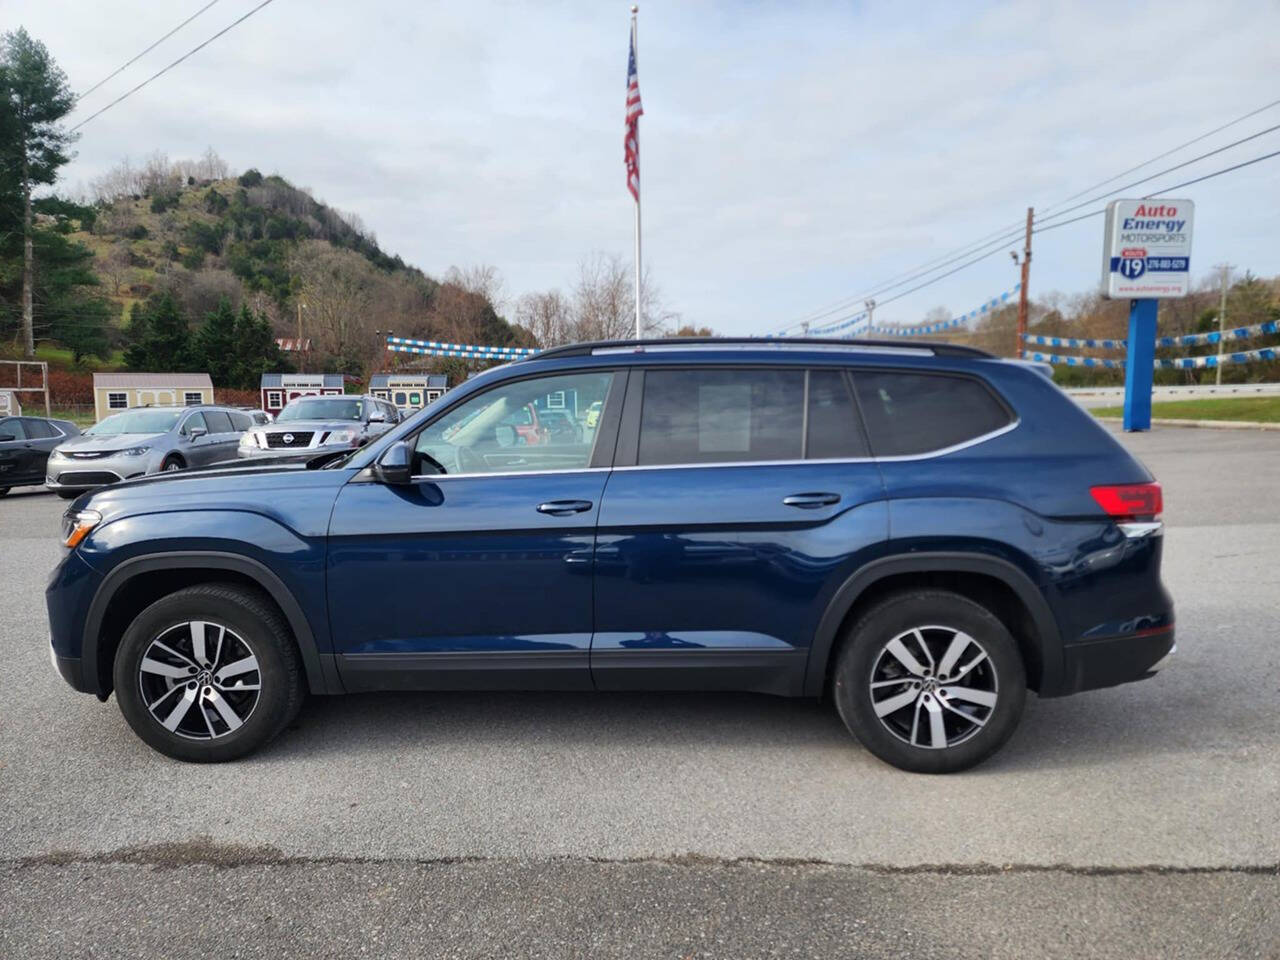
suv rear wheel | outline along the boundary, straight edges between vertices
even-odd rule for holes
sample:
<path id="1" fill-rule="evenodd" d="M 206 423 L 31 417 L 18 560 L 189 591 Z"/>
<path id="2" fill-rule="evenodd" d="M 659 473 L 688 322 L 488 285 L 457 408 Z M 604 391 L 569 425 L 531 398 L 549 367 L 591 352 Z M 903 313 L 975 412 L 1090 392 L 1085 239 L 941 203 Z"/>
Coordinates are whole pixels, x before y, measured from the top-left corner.
<path id="1" fill-rule="evenodd" d="M 212 584 L 187 588 L 160 599 L 140 613 L 124 634 L 114 664 L 115 692 L 124 717 L 138 736 L 159 752 L 179 760 L 199 762 L 227 761 L 246 755 L 275 737 L 296 715 L 302 700 L 302 681 L 298 653 L 279 614 L 261 595 L 234 585 Z"/>
<path id="2" fill-rule="evenodd" d="M 863 614 L 846 637 L 834 672 L 834 697 L 839 714 L 853 735 L 877 757 L 912 772 L 942 773 L 968 769 L 990 756 L 1006 742 L 1018 723 L 1025 701 L 1025 670 L 1016 642 L 1002 622 L 987 609 L 960 594 L 939 590 L 919 590 L 892 594 Z"/>

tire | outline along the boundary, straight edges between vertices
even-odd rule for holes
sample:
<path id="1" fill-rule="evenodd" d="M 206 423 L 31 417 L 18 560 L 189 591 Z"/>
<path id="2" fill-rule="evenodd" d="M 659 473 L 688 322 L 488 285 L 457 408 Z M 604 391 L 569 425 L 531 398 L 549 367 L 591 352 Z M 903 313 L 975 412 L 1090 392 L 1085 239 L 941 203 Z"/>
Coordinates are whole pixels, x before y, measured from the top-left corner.
<path id="1" fill-rule="evenodd" d="M 180 590 L 155 602 L 140 613 L 125 631 L 114 662 L 114 685 L 121 712 L 136 734 L 155 750 L 175 759 L 193 762 L 222 762 L 241 758 L 273 739 L 298 715 L 304 693 L 299 655 L 284 621 L 273 605 L 257 592 L 229 584 L 206 584 Z"/>
<path id="2" fill-rule="evenodd" d="M 170 472 L 184 469 L 186 465 L 182 458 L 175 455 L 169 455 L 163 462 L 161 468 L 161 472 Z"/>
<path id="3" fill-rule="evenodd" d="M 833 675 L 833 696 L 840 716 L 851 733 L 875 756 L 903 770 L 922 773 L 947 773 L 971 768 L 996 752 L 1010 738 L 1022 714 L 1026 693 L 1025 668 L 1016 642 L 1002 622 L 985 607 L 959 594 L 934 588 L 890 594 L 862 615 L 845 637 Z"/>
<path id="4" fill-rule="evenodd" d="M 57 490 L 56 492 L 59 497 L 65 500 L 70 500 L 74 499 L 85 491 L 79 490 Z"/>

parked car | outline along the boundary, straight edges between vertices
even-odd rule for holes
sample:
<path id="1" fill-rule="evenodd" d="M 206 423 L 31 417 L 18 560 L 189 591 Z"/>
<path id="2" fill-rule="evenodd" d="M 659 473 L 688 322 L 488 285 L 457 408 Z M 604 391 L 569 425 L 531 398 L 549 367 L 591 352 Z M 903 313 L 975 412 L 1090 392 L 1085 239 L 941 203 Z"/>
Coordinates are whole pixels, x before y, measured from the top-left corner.
<path id="1" fill-rule="evenodd" d="M 370 396 L 304 396 L 290 401 L 269 425 L 259 425 L 242 435 L 238 448 L 239 458 L 293 457 L 300 452 L 319 453 L 360 447 L 384 433 L 402 420 L 399 410 L 389 401 Z"/>
<path id="2" fill-rule="evenodd" d="M 0 417 L 0 496 L 6 495 L 13 486 L 44 485 L 48 457 L 54 448 L 66 439 L 79 435 L 79 428 L 71 421 L 29 416 Z"/>
<path id="3" fill-rule="evenodd" d="M 249 407 L 238 407 L 238 409 L 248 414 L 254 426 L 260 426 L 269 424 L 273 422 L 273 418 L 271 414 L 265 410 Z"/>
<path id="4" fill-rule="evenodd" d="M 567 412 L 560 410 L 543 410 L 541 414 L 541 427 L 548 443 L 582 443 L 584 436 L 583 428 Z"/>
<path id="5" fill-rule="evenodd" d="M 1162 492 L 1145 467 L 1035 366 L 955 345 L 829 341 L 688 341 L 573 344 L 482 373 L 368 445 L 320 464 L 251 464 L 117 483 L 73 505 L 64 518 L 65 555 L 46 588 L 54 664 L 71 687 L 106 699 L 112 690 L 128 723 L 152 748 L 180 760 L 221 761 L 245 755 L 286 729 L 306 693 L 444 689 L 739 690 L 830 699 L 848 729 L 872 754 L 909 771 L 946 772 L 973 766 L 997 750 L 1014 733 L 1028 689 L 1050 698 L 1150 677 L 1174 650 L 1174 607 L 1160 580 Z M 566 395 L 603 404 L 599 427 L 588 442 L 512 446 L 502 440 L 511 413 Z"/>
<path id="6" fill-rule="evenodd" d="M 68 500 L 87 490 L 148 474 L 208 466 L 234 457 L 240 434 L 251 426 L 249 415 L 230 407 L 211 405 L 135 407 L 107 417 L 77 436 L 60 443 L 49 456 L 44 484 Z"/>

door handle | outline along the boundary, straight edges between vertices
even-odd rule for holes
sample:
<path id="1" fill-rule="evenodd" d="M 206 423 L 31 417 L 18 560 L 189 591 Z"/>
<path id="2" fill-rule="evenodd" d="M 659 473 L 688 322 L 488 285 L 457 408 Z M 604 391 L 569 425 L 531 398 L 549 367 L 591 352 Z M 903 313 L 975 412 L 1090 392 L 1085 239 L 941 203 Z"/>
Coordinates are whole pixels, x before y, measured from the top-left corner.
<path id="1" fill-rule="evenodd" d="M 556 500 L 539 504 L 536 508 L 538 512 L 555 516 L 565 516 L 590 510 L 594 502 L 587 500 Z"/>
<path id="2" fill-rule="evenodd" d="M 787 496 L 782 501 L 784 505 L 805 509 L 813 509 L 838 503 L 841 498 L 839 494 L 818 492 L 814 493 L 806 493 Z"/>

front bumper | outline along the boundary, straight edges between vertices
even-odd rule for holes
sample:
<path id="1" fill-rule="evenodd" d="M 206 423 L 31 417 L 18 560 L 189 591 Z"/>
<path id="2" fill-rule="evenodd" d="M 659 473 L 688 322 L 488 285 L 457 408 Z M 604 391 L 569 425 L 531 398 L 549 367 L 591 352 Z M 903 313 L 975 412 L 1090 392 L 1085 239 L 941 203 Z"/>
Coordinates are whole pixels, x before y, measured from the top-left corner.
<path id="1" fill-rule="evenodd" d="M 72 459 L 55 461 L 51 459 L 47 462 L 45 486 L 52 490 L 73 490 L 80 491 L 94 489 L 127 479 L 145 475 L 149 470 L 151 455 L 146 454 L 136 457 L 113 456 L 81 460 Z"/>

